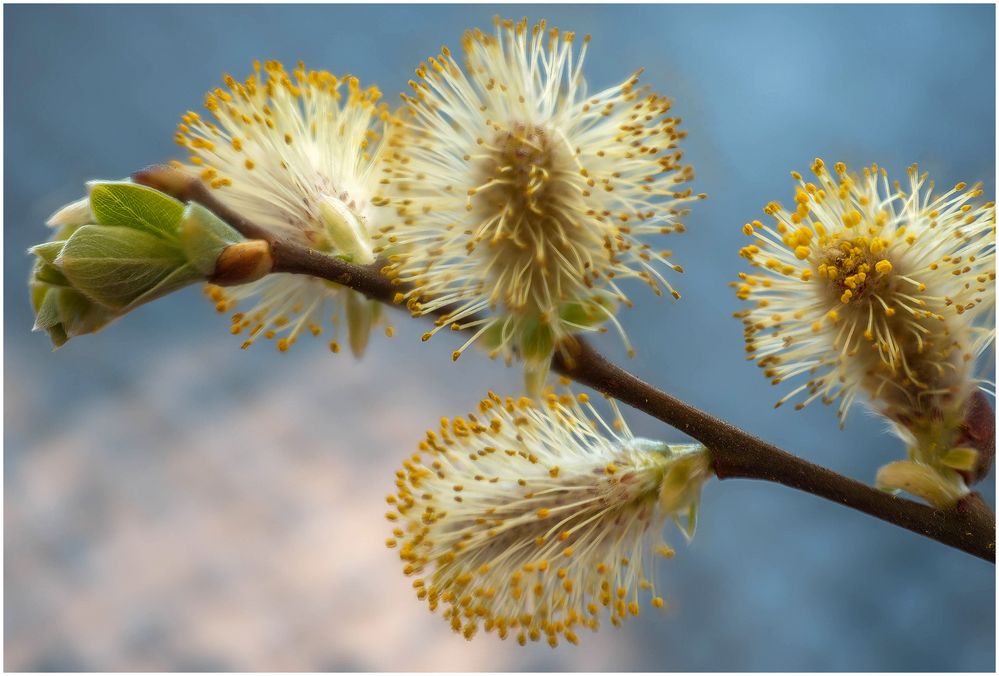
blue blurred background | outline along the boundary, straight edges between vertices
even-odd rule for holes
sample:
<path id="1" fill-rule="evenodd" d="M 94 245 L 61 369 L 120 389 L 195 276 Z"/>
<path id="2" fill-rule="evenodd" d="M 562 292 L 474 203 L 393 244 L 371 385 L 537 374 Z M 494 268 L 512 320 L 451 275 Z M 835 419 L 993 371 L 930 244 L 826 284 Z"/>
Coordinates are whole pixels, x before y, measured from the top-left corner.
<path id="1" fill-rule="evenodd" d="M 395 97 L 420 61 L 474 26 L 489 28 L 496 8 L 477 6 L 232 6 L 5 6 L 4 23 L 5 663 L 7 670 L 981 670 L 995 668 L 995 570 L 992 565 L 828 502 L 773 485 L 746 481 L 713 482 L 706 488 L 697 538 L 688 547 L 671 527 L 678 554 L 658 571 L 671 609 L 585 638 L 580 648 L 519 647 L 485 635 L 468 644 L 418 602 L 384 541 L 383 497 L 392 486 L 392 471 L 439 415 L 464 413 L 488 389 L 519 393 L 520 373 L 472 354 L 452 365 L 450 336 L 419 342 L 420 324 L 397 312 L 397 337 L 376 337 L 362 364 L 307 340 L 285 355 L 262 343 L 245 352 L 195 288 L 145 307 L 96 336 L 78 338 L 54 354 L 45 336 L 31 334 L 26 247 L 46 238 L 45 217 L 82 193 L 85 179 L 122 177 L 147 164 L 175 157 L 174 126 L 227 71 L 243 78 L 256 58 L 274 58 L 356 75 Z M 981 180 L 990 198 L 995 192 L 995 9 L 991 6 L 574 6 L 501 7 L 504 16 L 545 18 L 562 28 L 594 34 L 586 72 L 592 88 L 604 88 L 644 65 L 644 81 L 672 97 L 690 135 L 683 145 L 710 200 L 696 204 L 687 234 L 666 238 L 687 272 L 674 282 L 685 298 L 674 303 L 633 288 L 636 307 L 621 316 L 639 354 L 627 367 L 684 399 L 833 470 L 870 482 L 879 466 L 905 452 L 878 421 L 857 410 L 840 433 L 833 410 L 816 405 L 801 413 L 771 408 L 780 394 L 745 360 L 730 281 L 742 267 L 740 227 L 772 199 L 791 199 L 791 169 L 806 170 L 815 156 L 852 165 L 879 162 L 897 176 L 916 161 L 942 185 Z M 679 440 L 683 437 L 636 412 L 629 412 L 636 433 Z M 620 362 L 626 357 L 610 335 L 599 346 Z M 983 490 L 994 505 L 994 477 Z"/>

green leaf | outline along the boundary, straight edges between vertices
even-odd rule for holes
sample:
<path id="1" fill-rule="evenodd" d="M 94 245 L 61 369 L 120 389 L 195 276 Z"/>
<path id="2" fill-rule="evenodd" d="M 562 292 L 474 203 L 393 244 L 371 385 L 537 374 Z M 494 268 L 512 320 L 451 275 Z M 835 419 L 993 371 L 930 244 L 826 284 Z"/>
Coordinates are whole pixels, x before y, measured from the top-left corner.
<path id="1" fill-rule="evenodd" d="M 501 321 L 493 321 L 483 333 L 479 340 L 483 347 L 489 351 L 498 349 L 502 343 L 505 323 Z"/>
<path id="2" fill-rule="evenodd" d="M 895 461 L 879 469 L 875 482 L 880 489 L 891 491 L 903 490 L 922 499 L 937 508 L 948 508 L 952 506 L 969 491 L 956 472 L 943 468 L 939 469 L 925 464 L 913 461 Z"/>
<path id="3" fill-rule="evenodd" d="M 69 341 L 69 337 L 66 333 L 61 324 L 58 324 L 46 330 L 55 348 L 59 348 Z"/>
<path id="4" fill-rule="evenodd" d="M 127 182 L 97 182 L 90 185 L 90 200 L 91 208 L 98 224 L 108 226 L 119 226 L 144 231 L 152 235 L 172 241 L 177 241 L 177 226 L 183 214 L 184 208 L 182 203 L 164 194 L 150 188 Z"/>
<path id="5" fill-rule="evenodd" d="M 190 264 L 185 263 L 154 286 L 132 301 L 125 310 L 129 310 L 183 288 L 204 278 L 202 274 L 193 268 Z"/>
<path id="6" fill-rule="evenodd" d="M 532 317 L 524 322 L 521 327 L 520 341 L 519 345 L 523 359 L 529 362 L 536 362 L 549 361 L 554 349 L 554 338 L 551 328 L 547 323 L 543 323 L 537 318 Z"/>
<path id="7" fill-rule="evenodd" d="M 687 540 L 691 541 L 695 535 L 697 518 L 698 506 L 698 502 L 693 502 L 687 507 L 685 516 L 686 520 L 685 524 L 681 519 L 681 513 L 674 514 L 673 519 L 675 525 L 684 535 Z"/>
<path id="8" fill-rule="evenodd" d="M 60 323 L 58 303 L 58 289 L 45 284 L 33 284 L 31 289 L 32 299 L 36 314 L 33 330 L 47 330 Z"/>
<path id="9" fill-rule="evenodd" d="M 968 447 L 956 447 L 947 451 L 940 460 L 941 464 L 954 469 L 967 471 L 973 469 L 978 461 L 978 450 Z"/>
<path id="10" fill-rule="evenodd" d="M 564 303 L 560 306 L 559 315 L 562 321 L 576 326 L 589 327 L 598 326 L 607 320 L 609 316 L 614 314 L 615 305 L 612 297 L 605 293 L 596 293 L 588 298 Z"/>
<path id="11" fill-rule="evenodd" d="M 70 286 L 69 282 L 61 271 L 53 265 L 48 264 L 37 260 L 33 275 L 37 281 L 58 286 Z"/>
<path id="12" fill-rule="evenodd" d="M 240 233 L 199 204 L 191 203 L 184 208 L 179 228 L 180 243 L 189 263 L 205 277 L 215 274 L 218 257 L 227 246 L 247 240 Z"/>
<path id="13" fill-rule="evenodd" d="M 76 226 L 94 222 L 90 206 L 89 197 L 83 197 L 62 207 L 48 219 L 47 224 L 53 228 L 61 228 L 65 226 Z"/>
<path id="14" fill-rule="evenodd" d="M 179 268 L 186 268 L 185 284 L 196 280 L 199 276 L 185 264 L 183 253 L 175 246 L 145 232 L 125 227 L 87 225 L 82 227 L 68 240 L 56 262 L 72 285 L 90 299 L 116 309 L 123 310 L 134 305 L 138 298 L 152 299 L 147 294 L 156 289 L 161 289 L 160 295 L 183 285 L 174 277 Z M 168 280 L 170 289 L 164 291 L 161 285 Z"/>
<path id="15" fill-rule="evenodd" d="M 551 360 L 550 358 L 537 361 L 525 361 L 524 366 L 524 376 L 525 388 L 529 396 L 539 399 L 542 395 L 549 376 Z"/>
<path id="16" fill-rule="evenodd" d="M 357 357 L 362 357 L 366 348 L 373 322 L 374 302 L 356 291 L 346 291 L 345 302 L 349 341 L 352 353 Z"/>
<path id="17" fill-rule="evenodd" d="M 72 225 L 67 225 L 54 232 L 54 234 L 50 237 L 50 241 L 61 241 L 65 242 L 76 230 L 84 224 L 70 224 Z"/>
<path id="18" fill-rule="evenodd" d="M 29 292 L 33 311 L 37 314 L 41 307 L 50 285 L 43 283 L 38 283 L 33 280 L 29 282 Z"/>
<path id="19" fill-rule="evenodd" d="M 54 262 L 56 258 L 61 252 L 66 241 L 51 241 L 31 247 L 28 252 L 37 256 L 45 262 L 50 264 Z"/>
<path id="20" fill-rule="evenodd" d="M 96 332 L 118 317 L 120 314 L 111 309 L 93 302 L 73 288 L 58 289 L 58 310 L 60 318 L 60 325 L 67 338 Z"/>
<path id="21" fill-rule="evenodd" d="M 56 348 L 61 347 L 73 336 L 96 332 L 119 316 L 118 312 L 90 300 L 74 289 L 67 287 L 52 286 L 44 283 L 31 283 L 32 304 L 36 312 L 36 319 L 33 331 L 46 331 Z"/>

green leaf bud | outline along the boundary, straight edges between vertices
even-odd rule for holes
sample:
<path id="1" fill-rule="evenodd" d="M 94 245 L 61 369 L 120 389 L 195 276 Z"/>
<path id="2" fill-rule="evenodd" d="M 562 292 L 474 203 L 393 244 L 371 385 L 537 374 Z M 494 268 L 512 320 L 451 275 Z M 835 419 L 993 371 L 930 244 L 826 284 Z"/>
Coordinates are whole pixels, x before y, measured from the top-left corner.
<path id="1" fill-rule="evenodd" d="M 201 205 L 182 203 L 151 188 L 124 181 L 88 183 L 90 195 L 58 210 L 47 223 L 57 229 L 51 240 L 28 250 L 37 258 L 29 284 L 36 317 L 35 330 L 46 330 L 57 347 L 76 335 L 97 331 L 115 318 L 140 305 L 203 279 L 219 284 L 243 284 L 267 275 L 274 267 L 268 242 L 247 239 Z"/>

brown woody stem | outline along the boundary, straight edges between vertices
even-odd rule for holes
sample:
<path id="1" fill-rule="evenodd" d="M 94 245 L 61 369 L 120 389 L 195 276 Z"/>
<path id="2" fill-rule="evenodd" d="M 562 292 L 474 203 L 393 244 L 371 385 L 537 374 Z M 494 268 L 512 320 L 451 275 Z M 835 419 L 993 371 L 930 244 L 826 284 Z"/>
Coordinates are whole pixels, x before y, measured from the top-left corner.
<path id="1" fill-rule="evenodd" d="M 555 354 L 554 370 L 648 414 L 702 442 L 710 451 L 713 468 L 719 479 L 746 478 L 777 483 L 831 500 L 994 563 L 995 559 L 995 515 L 978 493 L 971 493 L 950 510 L 941 510 L 884 492 L 801 459 L 653 387 L 608 361 L 585 341 L 578 338 Z M 163 191 L 183 201 L 198 201 L 247 237 L 265 240 L 270 244 L 275 272 L 304 274 L 332 281 L 363 293 L 375 300 L 392 304 L 397 293 L 406 290 L 381 273 L 378 264 L 361 267 L 279 239 L 222 205 L 201 182 L 164 167 L 154 167 L 133 175 L 135 181 Z"/>

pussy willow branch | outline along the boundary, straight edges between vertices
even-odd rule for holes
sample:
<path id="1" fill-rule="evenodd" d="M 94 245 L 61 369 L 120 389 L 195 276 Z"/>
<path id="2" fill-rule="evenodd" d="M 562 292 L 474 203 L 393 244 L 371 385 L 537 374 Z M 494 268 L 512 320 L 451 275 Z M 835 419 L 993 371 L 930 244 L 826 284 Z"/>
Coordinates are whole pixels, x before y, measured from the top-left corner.
<path id="1" fill-rule="evenodd" d="M 830 500 L 995 563 L 995 514 L 977 492 L 965 497 L 953 509 L 941 510 L 887 493 L 804 460 L 759 439 L 648 384 L 605 359 L 586 341 L 578 338 L 554 357 L 554 370 L 663 421 L 703 443 L 708 448 L 715 473 L 720 479 L 743 478 L 774 482 Z M 270 243 L 275 272 L 297 273 L 321 278 L 349 287 L 383 303 L 392 304 L 397 293 L 406 290 L 381 273 L 379 264 L 368 266 L 355 265 L 279 239 L 222 205 L 202 183 L 163 168 L 153 168 L 136 173 L 133 180 L 163 191 L 183 201 L 197 201 L 248 237 L 265 240 Z"/>

